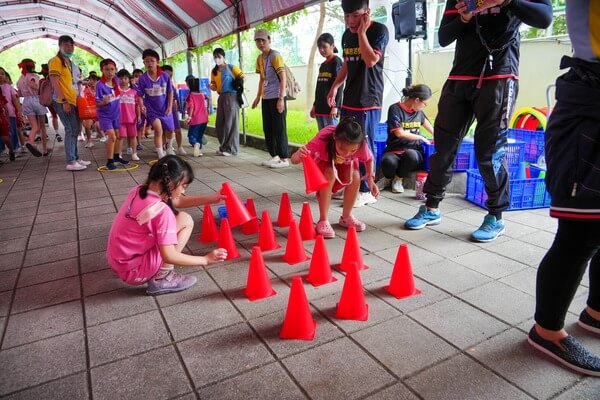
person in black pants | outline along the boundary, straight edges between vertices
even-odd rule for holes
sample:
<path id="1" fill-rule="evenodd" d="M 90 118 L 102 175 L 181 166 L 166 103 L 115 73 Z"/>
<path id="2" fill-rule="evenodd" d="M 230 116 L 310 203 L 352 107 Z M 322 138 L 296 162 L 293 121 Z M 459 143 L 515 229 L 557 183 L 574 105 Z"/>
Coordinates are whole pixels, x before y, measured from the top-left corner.
<path id="1" fill-rule="evenodd" d="M 410 172 L 415 171 L 423 167 L 424 157 L 422 142 L 428 143 L 430 141 L 419 133 L 422 126 L 433 135 L 433 127 L 426 117 L 423 111 L 432 95 L 431 89 L 427 85 L 417 84 L 403 89 L 401 101 L 390 106 L 388 110 L 387 128 L 388 136 L 381 164 L 381 172 L 383 176 L 376 184 L 381 191 L 390 185 L 393 193 L 400 193 L 404 192 L 403 177 L 407 176 Z"/>
<path id="2" fill-rule="evenodd" d="M 519 28 L 522 22 L 537 28 L 547 28 L 552 20 L 551 0 L 487 0 L 474 12 L 468 12 L 464 1 L 448 0 L 439 31 L 439 45 L 446 46 L 456 41 L 455 56 L 452 69 L 440 96 L 434 134 L 435 151 L 429 159 L 430 171 L 423 190 L 427 195 L 426 204 L 420 207 L 419 212 L 405 223 L 407 229 L 421 229 L 428 225 L 438 225 L 441 221 L 441 214 L 438 208 L 453 175 L 452 167 L 460 144 L 474 118 L 478 121 L 475 133 L 475 151 L 480 173 L 485 183 L 488 213 L 479 229 L 472 233 L 471 238 L 479 242 L 488 242 L 496 239 L 505 229 L 502 214 L 509 206 L 509 178 L 505 163 L 505 149 L 508 125 L 518 91 L 518 72 L 520 39 Z"/>
<path id="3" fill-rule="evenodd" d="M 589 291 L 586 308 L 581 312 L 578 324 L 585 329 L 600 336 L 600 112 L 600 50 L 592 48 L 589 38 L 600 36 L 600 25 L 587 24 L 593 6 L 598 13 L 598 2 L 574 1 L 566 5 L 567 25 L 575 57 L 563 57 L 560 69 L 570 67 L 569 71 L 557 79 L 556 86 L 557 103 L 550 117 L 546 133 L 547 188 L 552 197 L 550 215 L 558 219 L 558 228 L 553 244 L 541 262 L 537 274 L 535 324 L 529 334 L 528 341 L 532 346 L 577 372 L 600 377 L 600 358 L 586 350 L 579 342 L 564 330 L 564 321 L 570 304 L 589 263 Z"/>

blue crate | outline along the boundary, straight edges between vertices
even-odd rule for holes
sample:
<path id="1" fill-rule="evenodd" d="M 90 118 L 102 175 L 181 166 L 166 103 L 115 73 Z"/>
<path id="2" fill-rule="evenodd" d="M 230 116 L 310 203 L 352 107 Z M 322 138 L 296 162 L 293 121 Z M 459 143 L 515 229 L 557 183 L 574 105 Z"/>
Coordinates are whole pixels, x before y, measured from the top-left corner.
<path id="1" fill-rule="evenodd" d="M 455 159 L 454 168 L 453 168 L 455 172 L 465 171 L 473 167 L 471 166 L 476 164 L 474 148 L 474 144 L 472 140 L 468 139 L 464 139 L 460 146 Z M 424 159 L 424 169 L 429 171 L 429 160 L 430 156 L 434 153 L 435 149 L 434 144 L 423 143 Z"/>
<path id="2" fill-rule="evenodd" d="M 386 142 L 388 137 L 387 127 L 387 123 L 383 122 L 385 123 L 379 123 L 376 132 L 374 140 L 376 142 Z"/>
<path id="3" fill-rule="evenodd" d="M 510 182 L 510 206 L 508 210 L 517 210 L 549 207 L 551 202 L 550 196 L 546 189 L 545 178 L 538 178 L 541 170 L 533 167 L 530 168 L 531 179 L 514 179 L 518 172 L 518 166 L 509 168 Z M 465 199 L 483 208 L 486 208 L 487 195 L 485 191 L 485 183 L 478 170 L 471 169 L 467 171 L 467 187 Z"/>
<path id="4" fill-rule="evenodd" d="M 509 138 L 507 144 L 505 148 L 505 154 L 506 164 L 509 168 L 519 166 L 521 162 L 525 161 L 525 143 L 511 138 Z M 478 164 L 477 163 L 476 155 L 472 159 L 472 163 L 469 169 L 476 169 Z"/>
<path id="5" fill-rule="evenodd" d="M 537 163 L 539 157 L 544 154 L 545 148 L 545 131 L 534 131 L 519 129 L 508 129 L 508 137 L 525 143 L 525 161 L 532 163 Z"/>
<path id="6" fill-rule="evenodd" d="M 375 141 L 375 146 L 374 153 L 375 151 L 374 157 L 376 161 L 376 165 L 377 169 L 380 166 L 382 159 L 386 146 L 386 141 Z"/>

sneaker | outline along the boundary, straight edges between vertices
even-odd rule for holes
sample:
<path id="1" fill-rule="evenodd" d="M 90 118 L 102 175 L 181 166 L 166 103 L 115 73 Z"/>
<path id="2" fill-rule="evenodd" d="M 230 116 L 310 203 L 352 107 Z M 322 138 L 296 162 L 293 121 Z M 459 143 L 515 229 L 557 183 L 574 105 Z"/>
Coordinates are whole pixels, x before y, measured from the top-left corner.
<path id="1" fill-rule="evenodd" d="M 141 144 L 137 144 L 136 149 L 137 151 L 141 151 L 143 150 L 143 146 Z"/>
<path id="2" fill-rule="evenodd" d="M 597 334 L 600 334 L 600 320 L 594 318 L 584 309 L 581 313 L 579 318 L 578 325 L 584 329 Z"/>
<path id="3" fill-rule="evenodd" d="M 26 146 L 30 153 L 36 157 L 41 157 L 42 155 L 42 154 L 36 147 L 29 143 L 26 143 Z"/>
<path id="4" fill-rule="evenodd" d="M 11 161 L 15 161 L 16 157 L 14 152 L 13 151 L 9 151 L 9 160 Z"/>
<path id="5" fill-rule="evenodd" d="M 217 149 L 215 152 L 215 154 L 221 156 L 222 154 L 221 150 Z M 265 164 L 264 163 L 263 161 L 263 164 L 264 165 L 267 165 Z"/>
<path id="6" fill-rule="evenodd" d="M 157 155 L 158 159 L 160 159 L 164 157 L 165 155 L 165 153 L 163 149 L 158 149 L 157 151 Z"/>
<path id="7" fill-rule="evenodd" d="M 332 194 L 332 199 L 341 200 L 343 200 L 344 192 L 344 188 L 343 188 L 337 191 Z"/>
<path id="8" fill-rule="evenodd" d="M 171 147 L 167 149 L 166 154 L 169 155 L 175 155 L 175 151 L 174 148 Z"/>
<path id="9" fill-rule="evenodd" d="M 341 216 L 340 215 L 339 221 L 339 225 L 345 228 L 350 228 L 348 227 L 353 226 L 355 227 L 357 232 L 361 232 L 365 230 L 366 228 L 366 224 L 360 221 L 353 216 L 351 215 L 345 218 Z"/>
<path id="10" fill-rule="evenodd" d="M 117 169 L 117 168 L 114 164 L 114 162 L 107 162 L 106 165 L 106 169 L 112 171 Z"/>
<path id="11" fill-rule="evenodd" d="M 78 171 L 86 169 L 86 166 L 80 164 L 76 162 L 68 164 L 67 163 L 66 170 L 69 171 Z"/>
<path id="12" fill-rule="evenodd" d="M 335 237 L 335 232 L 332 227 L 328 220 L 324 220 L 326 221 L 319 221 L 316 226 L 316 232 L 318 235 L 322 235 L 324 239 L 330 239 Z"/>
<path id="13" fill-rule="evenodd" d="M 177 155 L 184 156 L 188 155 L 187 154 L 187 153 L 183 147 L 178 147 L 177 151 Z"/>
<path id="14" fill-rule="evenodd" d="M 404 191 L 403 182 L 403 178 L 395 177 L 392 181 L 391 187 L 391 191 L 394 193 L 403 193 Z"/>
<path id="15" fill-rule="evenodd" d="M 92 142 L 87 142 L 84 147 L 87 148 L 92 148 L 94 146 Z"/>
<path id="16" fill-rule="evenodd" d="M 75 161 L 77 162 L 75 163 L 79 163 L 78 164 L 83 166 L 86 167 L 92 164 L 91 163 L 90 161 L 86 161 L 79 159 Z"/>
<path id="17" fill-rule="evenodd" d="M 528 335 L 528 341 L 530 345 L 571 369 L 580 373 L 593 376 L 600 377 L 600 358 L 589 351 L 572 336 L 570 335 L 560 340 L 561 348 L 552 342 L 541 337 L 537 332 L 533 326 Z"/>
<path id="18" fill-rule="evenodd" d="M 220 155 L 227 157 L 233 156 L 232 155 L 232 154 L 228 152 L 224 151 L 220 153 L 222 154 Z M 272 164 L 271 167 L 273 167 Z"/>
<path id="19" fill-rule="evenodd" d="M 130 147 L 128 147 L 126 151 L 126 154 L 129 155 L 133 154 L 133 149 Z"/>
<path id="20" fill-rule="evenodd" d="M 277 169 L 289 167 L 289 161 L 286 159 L 281 159 L 277 162 L 269 165 L 270 168 Z M 224 154 L 225 156 L 225 151 Z"/>
<path id="21" fill-rule="evenodd" d="M 131 156 L 131 160 L 134 161 L 139 161 L 140 159 L 138 155 L 136 154 L 138 153 L 133 153 Z"/>
<path id="22" fill-rule="evenodd" d="M 359 193 L 353 207 L 357 208 L 377 202 L 377 199 L 369 192 L 359 192 Z"/>
<path id="23" fill-rule="evenodd" d="M 484 220 L 481 226 L 477 230 L 472 233 L 471 238 L 478 242 L 489 242 L 494 240 L 505 232 L 505 226 L 503 220 L 496 220 L 496 217 L 488 214 L 484 218 Z"/>
<path id="24" fill-rule="evenodd" d="M 51 154 L 52 150 L 48 149 L 44 154 L 43 152 L 43 157 L 47 157 Z"/>
<path id="25" fill-rule="evenodd" d="M 167 276 L 161 279 L 157 279 L 153 278 L 148 281 L 148 286 L 146 292 L 149 295 L 158 295 L 168 293 L 183 291 L 191 287 L 196 283 L 197 279 L 195 276 L 191 276 L 179 274 L 171 270 Z"/>
<path id="26" fill-rule="evenodd" d="M 437 225 L 441 223 L 441 212 L 438 210 L 434 211 L 430 211 L 425 205 L 421 205 L 417 214 L 413 217 L 405 222 L 405 227 L 409 229 L 416 230 L 421 229 L 427 226 Z"/>
<path id="27" fill-rule="evenodd" d="M 271 158 L 262 162 L 261 165 L 263 166 L 267 166 L 267 167 L 271 165 L 272 164 L 279 162 L 280 160 L 279 156 L 275 156 Z"/>
<path id="28" fill-rule="evenodd" d="M 28 150 L 27 149 L 25 146 L 21 146 L 20 149 L 20 153 L 24 154 L 25 152 L 26 154 Z"/>
<path id="29" fill-rule="evenodd" d="M 59 143 L 63 141 L 62 136 L 58 134 L 56 134 L 56 139 Z"/>
<path id="30" fill-rule="evenodd" d="M 124 166 L 130 165 L 129 164 L 129 162 L 125 160 L 120 156 L 118 157 L 114 157 L 114 162 L 118 163 Z"/>
<path id="31" fill-rule="evenodd" d="M 195 143 L 193 147 L 194 148 L 193 153 L 194 157 L 200 157 L 201 155 L 200 145 L 199 143 Z"/>
<path id="32" fill-rule="evenodd" d="M 208 142 L 207 135 L 203 135 L 201 141 L 202 141 L 202 145 L 206 145 Z"/>
<path id="33" fill-rule="evenodd" d="M 102 143 L 104 143 L 109 139 L 105 136 L 102 137 L 98 140 Z"/>
<path id="34" fill-rule="evenodd" d="M 391 185 L 391 179 L 384 177 L 383 177 L 379 179 L 376 184 L 380 191 L 382 191 Z"/>

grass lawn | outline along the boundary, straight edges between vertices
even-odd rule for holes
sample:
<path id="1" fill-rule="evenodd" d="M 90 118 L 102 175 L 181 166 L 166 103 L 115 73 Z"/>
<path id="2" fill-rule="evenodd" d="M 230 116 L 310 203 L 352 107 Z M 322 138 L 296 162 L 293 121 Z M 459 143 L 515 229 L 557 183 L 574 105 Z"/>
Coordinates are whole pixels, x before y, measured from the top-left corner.
<path id="1" fill-rule="evenodd" d="M 300 144 L 306 144 L 318 131 L 316 120 L 309 122 L 306 121 L 306 115 L 304 111 L 292 110 L 287 110 L 287 128 L 288 140 L 293 143 Z M 255 109 L 247 108 L 246 113 L 247 125 L 246 132 L 259 136 L 264 137 L 262 126 L 262 114 L 259 108 Z M 214 126 L 216 113 L 211 114 L 213 115 L 209 115 L 209 125 Z M 242 119 L 240 114 L 240 134 L 242 134 Z"/>

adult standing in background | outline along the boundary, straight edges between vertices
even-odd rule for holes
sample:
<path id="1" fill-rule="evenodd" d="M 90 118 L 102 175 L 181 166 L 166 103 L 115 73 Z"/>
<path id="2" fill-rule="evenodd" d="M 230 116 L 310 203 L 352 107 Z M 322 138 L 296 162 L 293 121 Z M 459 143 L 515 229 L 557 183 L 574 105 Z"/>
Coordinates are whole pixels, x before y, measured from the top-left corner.
<path id="1" fill-rule="evenodd" d="M 77 87 L 80 77 L 80 71 L 77 65 L 71 60 L 74 50 L 74 40 L 68 35 L 59 36 L 58 42 L 59 50 L 56 56 L 49 60 L 48 64 L 49 68 L 49 76 L 53 89 L 53 106 L 59 117 L 65 129 L 65 151 L 67 164 L 66 169 L 70 171 L 76 171 L 85 169 L 90 163 L 89 161 L 84 161 L 79 158 L 77 146 L 77 138 L 81 130 L 81 120 L 79 119 L 76 101 L 78 93 Z"/>
<path id="2" fill-rule="evenodd" d="M 219 143 L 219 148 L 216 155 L 228 156 L 237 155 L 239 148 L 239 112 L 240 106 L 235 85 L 235 81 L 243 80 L 244 76 L 240 68 L 227 63 L 224 50 L 221 48 L 216 48 L 213 52 L 215 67 L 212 69 L 210 86 L 211 90 L 215 91 L 219 94 L 217 106 L 217 111 L 215 127 Z"/>

